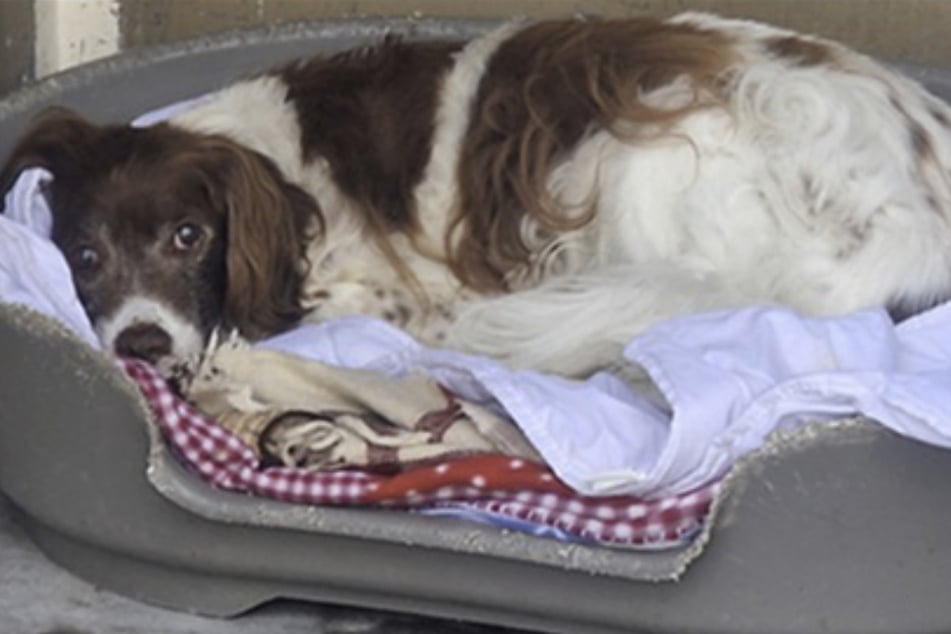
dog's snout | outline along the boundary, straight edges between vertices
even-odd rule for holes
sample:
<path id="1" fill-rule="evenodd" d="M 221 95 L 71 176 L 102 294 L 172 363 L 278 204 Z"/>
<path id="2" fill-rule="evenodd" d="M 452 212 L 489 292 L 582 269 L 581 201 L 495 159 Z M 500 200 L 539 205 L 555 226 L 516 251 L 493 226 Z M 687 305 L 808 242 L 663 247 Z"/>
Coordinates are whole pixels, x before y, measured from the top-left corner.
<path id="1" fill-rule="evenodd" d="M 115 353 L 121 356 L 138 358 L 153 363 L 172 352 L 172 338 L 167 332 L 156 324 L 148 323 L 138 323 L 124 329 L 117 337 L 114 344 Z"/>

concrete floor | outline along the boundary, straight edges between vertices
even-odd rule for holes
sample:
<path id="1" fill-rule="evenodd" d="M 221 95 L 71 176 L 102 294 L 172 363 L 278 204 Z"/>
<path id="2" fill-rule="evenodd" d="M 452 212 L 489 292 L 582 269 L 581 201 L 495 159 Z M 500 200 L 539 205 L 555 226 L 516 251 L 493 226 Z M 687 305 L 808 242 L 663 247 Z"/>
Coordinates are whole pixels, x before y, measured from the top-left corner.
<path id="1" fill-rule="evenodd" d="M 219 620 L 176 613 L 142 604 L 96 588 L 56 566 L 35 547 L 21 528 L 13 522 L 8 503 L 0 496 L 0 634 L 518 634 L 512 630 L 372 612 L 285 602 L 268 605 L 236 619 Z"/>

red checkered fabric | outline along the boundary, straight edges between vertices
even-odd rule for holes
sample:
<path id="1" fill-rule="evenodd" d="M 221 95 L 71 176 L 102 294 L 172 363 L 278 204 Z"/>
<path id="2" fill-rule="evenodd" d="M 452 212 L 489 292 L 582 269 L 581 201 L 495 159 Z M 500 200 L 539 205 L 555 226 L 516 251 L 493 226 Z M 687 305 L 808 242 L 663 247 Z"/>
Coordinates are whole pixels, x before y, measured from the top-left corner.
<path id="1" fill-rule="evenodd" d="M 333 505 L 370 505 L 393 508 L 455 507 L 550 526 L 573 536 L 606 544 L 628 547 L 678 545 L 698 532 L 718 491 L 717 482 L 690 493 L 664 499 L 647 501 L 629 496 L 605 497 L 583 497 L 561 483 L 545 465 L 502 455 L 489 454 L 459 458 L 412 469 L 394 475 L 355 470 L 331 471 L 310 471 L 285 467 L 263 467 L 253 451 L 233 434 L 180 399 L 151 365 L 137 360 L 121 360 L 121 366 L 140 389 L 155 414 L 156 422 L 173 450 L 185 464 L 214 486 L 294 503 Z"/>

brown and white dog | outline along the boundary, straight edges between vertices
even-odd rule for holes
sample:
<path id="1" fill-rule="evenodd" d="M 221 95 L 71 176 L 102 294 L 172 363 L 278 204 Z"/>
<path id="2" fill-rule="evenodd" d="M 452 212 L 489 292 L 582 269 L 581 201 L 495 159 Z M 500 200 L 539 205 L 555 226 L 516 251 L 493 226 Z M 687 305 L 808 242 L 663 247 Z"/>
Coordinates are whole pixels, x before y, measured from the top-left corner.
<path id="1" fill-rule="evenodd" d="M 514 365 L 579 376 L 613 362 L 629 338 L 658 320 L 696 311 L 761 302 L 780 303 L 823 316 L 880 304 L 903 316 L 951 297 L 951 111 L 946 104 L 871 60 L 833 43 L 750 22 L 687 13 L 668 20 L 550 21 L 505 26 L 469 42 L 406 42 L 391 38 L 373 47 L 296 63 L 230 86 L 202 105 L 154 127 L 97 126 L 69 113 L 47 114 L 25 134 L 0 176 L 1 190 L 24 168 L 42 165 L 55 175 L 47 194 L 54 213 L 53 237 L 71 264 L 78 293 L 104 342 L 119 353 L 161 362 L 199 352 L 211 330 L 223 324 L 256 339 L 298 324 L 358 313 L 384 318 L 429 343 L 485 354 Z"/>

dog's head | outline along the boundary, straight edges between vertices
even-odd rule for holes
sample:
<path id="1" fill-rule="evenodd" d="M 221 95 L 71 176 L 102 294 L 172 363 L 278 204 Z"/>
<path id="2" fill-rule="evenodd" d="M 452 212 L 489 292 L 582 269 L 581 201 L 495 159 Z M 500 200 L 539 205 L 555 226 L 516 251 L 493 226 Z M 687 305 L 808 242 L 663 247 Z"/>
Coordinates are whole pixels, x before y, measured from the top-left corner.
<path id="1" fill-rule="evenodd" d="M 95 125 L 69 112 L 54 112 L 39 119 L 20 141 L 0 175 L 0 191 L 6 191 L 24 168 L 46 167 L 54 177 L 46 193 L 53 215 L 52 238 L 67 258 L 78 294 L 104 344 L 119 354 L 159 362 L 183 358 L 201 350 L 209 333 L 217 326 L 232 328 L 253 339 L 287 329 L 303 316 L 299 296 L 306 265 L 304 257 L 310 233 L 320 228 L 320 213 L 312 197 L 286 181 L 267 158 L 223 137 L 196 134 L 163 123 L 149 128 Z"/>

